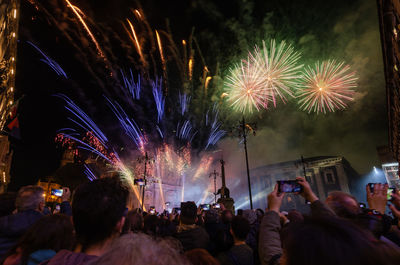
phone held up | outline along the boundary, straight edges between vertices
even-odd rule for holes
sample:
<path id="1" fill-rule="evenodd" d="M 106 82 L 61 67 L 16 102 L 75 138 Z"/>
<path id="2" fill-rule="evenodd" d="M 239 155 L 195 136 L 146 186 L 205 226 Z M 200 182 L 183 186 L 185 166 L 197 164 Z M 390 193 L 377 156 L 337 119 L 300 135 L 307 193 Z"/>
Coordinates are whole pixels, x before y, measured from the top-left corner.
<path id="1" fill-rule="evenodd" d="M 278 192 L 281 193 L 300 193 L 303 191 L 303 187 L 299 184 L 297 180 L 279 180 L 277 181 L 278 185 Z"/>
<path id="2" fill-rule="evenodd" d="M 51 189 L 51 195 L 58 196 L 56 197 L 61 197 L 63 194 L 63 189 Z"/>

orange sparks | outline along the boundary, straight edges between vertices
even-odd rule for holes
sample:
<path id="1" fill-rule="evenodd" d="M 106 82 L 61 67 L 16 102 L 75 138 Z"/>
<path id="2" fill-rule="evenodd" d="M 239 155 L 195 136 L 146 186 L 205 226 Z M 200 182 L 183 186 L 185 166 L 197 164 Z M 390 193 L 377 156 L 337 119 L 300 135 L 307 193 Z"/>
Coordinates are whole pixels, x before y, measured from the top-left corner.
<path id="1" fill-rule="evenodd" d="M 208 85 L 212 78 L 211 76 L 208 76 L 205 81 L 205 87 L 207 90 L 208 86 Z"/>
<path id="2" fill-rule="evenodd" d="M 68 5 L 73 11 L 85 29 L 95 45 L 99 55 L 104 58 L 105 57 L 104 54 L 101 49 L 99 44 L 92 33 L 87 25 L 83 19 L 80 13 L 80 11 L 83 15 L 83 12 L 79 9 L 71 4 L 68 0 L 65 0 Z"/>
<path id="3" fill-rule="evenodd" d="M 141 19 L 142 19 L 142 16 L 140 12 L 138 11 L 140 10 L 135 9 L 134 11 L 137 16 Z"/>
<path id="4" fill-rule="evenodd" d="M 137 52 L 138 52 L 141 59 L 143 63 L 145 62 L 143 56 L 141 49 L 136 33 L 132 24 L 129 20 L 128 18 L 127 21 L 131 29 L 133 37 L 134 37 L 134 42 L 136 46 Z"/>
<path id="5" fill-rule="evenodd" d="M 155 33 L 156 31 L 156 36 L 158 45 L 161 58 L 164 68 L 165 66 L 165 61 L 163 53 L 162 45 L 160 37 L 158 32 L 156 29 Z"/>
<path id="6" fill-rule="evenodd" d="M 190 58 L 188 63 L 189 75 L 189 80 L 193 79 L 192 78 L 193 64 L 193 60 L 194 59 Z"/>

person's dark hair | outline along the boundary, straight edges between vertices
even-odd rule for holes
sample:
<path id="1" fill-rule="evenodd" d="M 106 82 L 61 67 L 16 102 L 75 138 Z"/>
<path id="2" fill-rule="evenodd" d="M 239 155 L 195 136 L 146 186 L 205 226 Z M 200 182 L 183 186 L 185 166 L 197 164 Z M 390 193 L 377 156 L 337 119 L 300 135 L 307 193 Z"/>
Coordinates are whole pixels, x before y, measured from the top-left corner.
<path id="1" fill-rule="evenodd" d="M 184 254 L 189 261 L 190 261 L 192 265 L 218 265 L 220 264 L 219 261 L 212 256 L 210 254 L 207 250 L 199 248 L 195 248 L 197 249 L 193 249 L 186 252 Z"/>
<path id="2" fill-rule="evenodd" d="M 182 202 L 181 205 L 181 209 L 180 220 L 182 224 L 185 224 L 190 225 L 195 223 L 197 215 L 197 208 L 196 204 L 192 201 L 187 201 L 189 202 Z"/>
<path id="3" fill-rule="evenodd" d="M 123 233 L 134 232 L 136 233 L 141 231 L 143 230 L 144 222 L 143 215 L 135 210 L 130 210 L 132 211 L 129 211 L 126 217 L 125 224 L 124 223 Z"/>
<path id="4" fill-rule="evenodd" d="M 160 221 L 156 215 L 147 215 L 144 219 L 144 229 L 143 229 L 146 234 L 154 236 L 158 236 L 159 235 L 160 225 Z"/>
<path id="5" fill-rule="evenodd" d="M 306 218 L 304 222 L 293 223 L 289 227 L 283 242 L 285 265 L 317 265 L 321 264 L 332 265 L 340 264 L 345 265 L 363 264 L 364 265 L 377 265 L 384 264 L 389 265 L 400 264 L 400 255 L 399 251 L 374 238 L 350 222 L 339 218 L 319 219 L 312 219 Z"/>
<path id="6" fill-rule="evenodd" d="M 11 215 L 16 208 L 15 205 L 17 194 L 16 192 L 7 192 L 0 194 L 0 217 Z"/>
<path id="7" fill-rule="evenodd" d="M 293 209 L 289 211 L 288 214 L 287 218 L 288 218 L 290 222 L 302 222 L 304 219 L 303 215 L 298 211 L 294 209 Z"/>
<path id="8" fill-rule="evenodd" d="M 237 216 L 242 216 L 243 214 L 243 209 L 238 209 L 237 212 Z"/>
<path id="9" fill-rule="evenodd" d="M 326 200 L 326 204 L 339 216 L 345 218 L 353 218 L 361 212 L 357 199 L 353 196 L 347 193 L 340 191 L 333 191 L 328 194 L 328 196 Z"/>
<path id="10" fill-rule="evenodd" d="M 73 218 L 77 239 L 82 246 L 82 251 L 93 244 L 101 242 L 111 236 L 115 231 L 115 227 L 118 222 L 124 216 L 127 200 L 129 193 L 128 189 L 124 186 L 119 178 L 114 177 L 112 178 L 103 178 L 82 184 L 75 190 L 72 202 L 72 208 Z"/>
<path id="11" fill-rule="evenodd" d="M 231 223 L 233 218 L 233 215 L 231 211 L 229 210 L 224 210 L 221 214 L 221 219 L 222 223 L 227 224 Z"/>
<path id="12" fill-rule="evenodd" d="M 241 216 L 236 216 L 232 219 L 231 228 L 233 233 L 236 238 L 240 240 L 245 240 L 250 230 L 250 226 L 249 221 L 245 218 Z"/>
<path id="13" fill-rule="evenodd" d="M 28 229 L 24 235 L 6 256 L 9 256 L 21 251 L 21 264 L 23 265 L 27 264 L 30 254 L 39 250 L 50 249 L 56 252 L 63 249 L 72 250 L 75 242 L 73 231 L 73 226 L 70 217 L 62 214 L 55 214 L 46 216 L 40 219 Z"/>

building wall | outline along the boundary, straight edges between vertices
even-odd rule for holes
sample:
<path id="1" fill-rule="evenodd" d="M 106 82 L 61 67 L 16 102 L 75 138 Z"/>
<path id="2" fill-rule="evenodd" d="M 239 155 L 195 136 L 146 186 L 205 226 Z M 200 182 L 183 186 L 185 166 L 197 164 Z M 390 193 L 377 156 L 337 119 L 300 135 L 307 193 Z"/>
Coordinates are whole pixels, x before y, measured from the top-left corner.
<path id="1" fill-rule="evenodd" d="M 306 178 L 313 190 L 321 200 L 324 200 L 330 191 L 340 190 L 346 192 L 350 192 L 349 181 L 349 174 L 345 167 L 344 158 L 340 157 L 332 157 L 328 158 L 312 158 L 306 159 Z M 264 209 L 268 206 L 266 198 L 268 193 L 272 191 L 277 180 L 292 180 L 299 176 L 304 176 L 301 161 L 290 161 L 272 165 L 268 165 L 251 170 L 253 202 L 254 207 Z M 297 209 L 306 213 L 309 207 L 305 204 L 305 200 L 300 196 L 292 194 L 287 194 L 282 205 L 282 210 Z M 235 197 L 235 192 L 232 196 Z"/>

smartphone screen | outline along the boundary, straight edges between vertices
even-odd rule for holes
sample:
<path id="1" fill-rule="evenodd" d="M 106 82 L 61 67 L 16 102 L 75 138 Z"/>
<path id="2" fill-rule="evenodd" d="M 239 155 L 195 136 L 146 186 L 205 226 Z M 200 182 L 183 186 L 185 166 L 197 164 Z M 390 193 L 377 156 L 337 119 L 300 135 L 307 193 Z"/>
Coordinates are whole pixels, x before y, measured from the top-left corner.
<path id="1" fill-rule="evenodd" d="M 63 193 L 63 189 L 51 189 L 51 195 L 58 196 L 56 197 L 61 197 Z"/>
<path id="2" fill-rule="evenodd" d="M 387 200 L 391 200 L 394 198 L 392 197 L 393 193 L 397 192 L 396 191 L 396 188 L 388 188 L 387 193 Z"/>
<path id="3" fill-rule="evenodd" d="M 295 193 L 302 192 L 303 188 L 296 180 L 279 180 L 277 181 L 278 185 L 278 192 L 291 193 Z"/>

